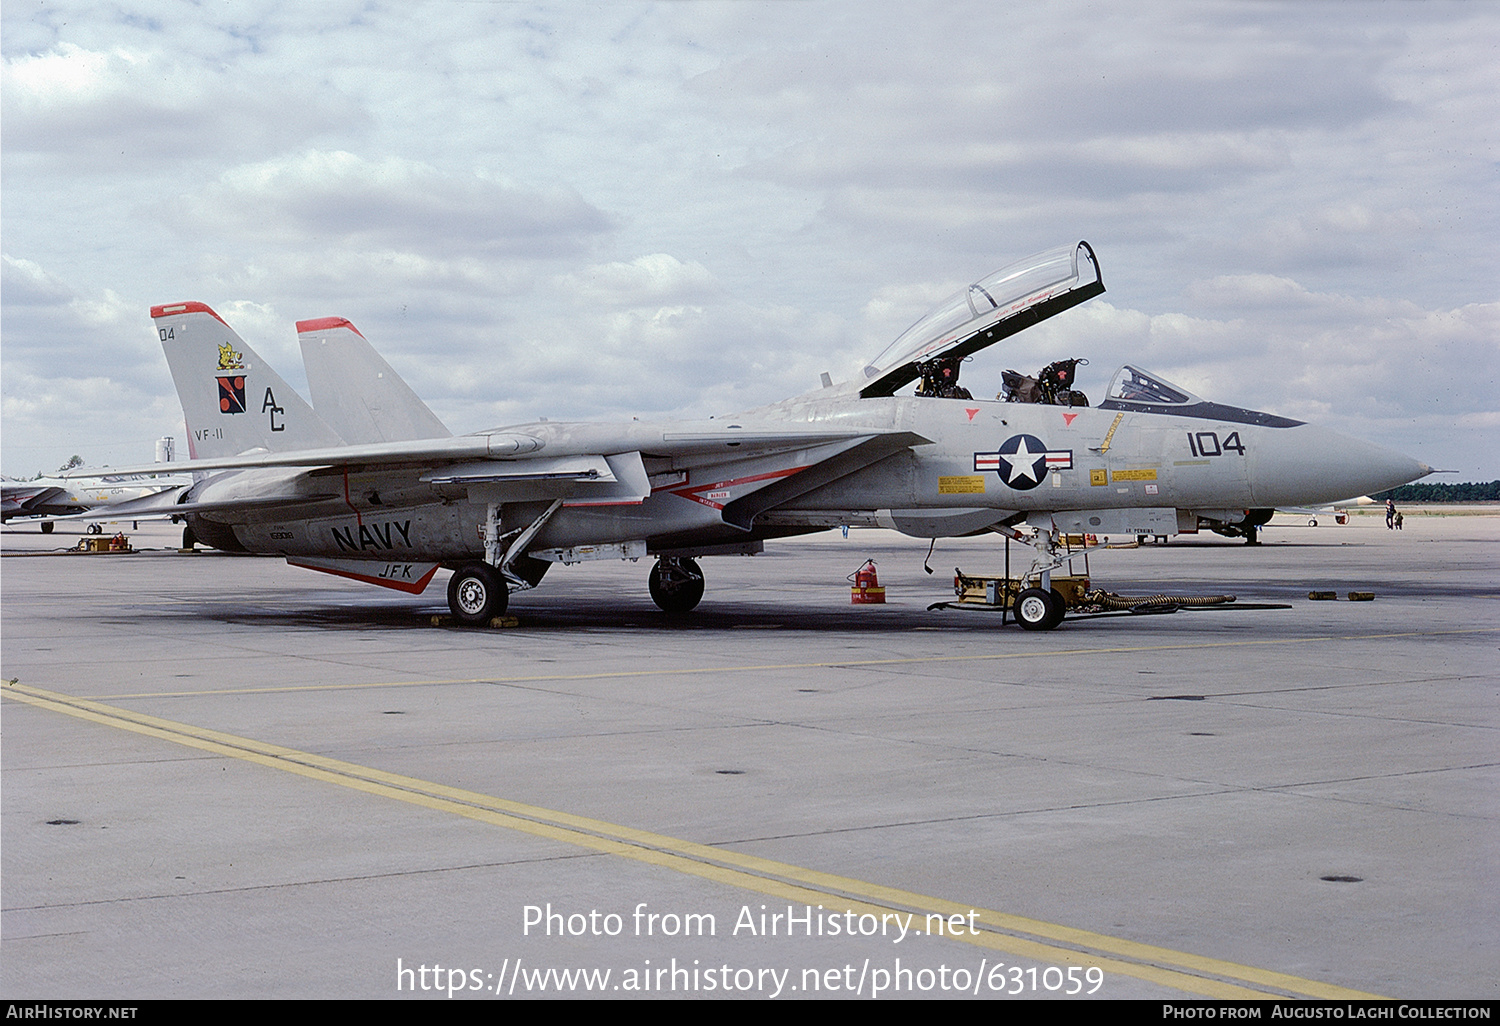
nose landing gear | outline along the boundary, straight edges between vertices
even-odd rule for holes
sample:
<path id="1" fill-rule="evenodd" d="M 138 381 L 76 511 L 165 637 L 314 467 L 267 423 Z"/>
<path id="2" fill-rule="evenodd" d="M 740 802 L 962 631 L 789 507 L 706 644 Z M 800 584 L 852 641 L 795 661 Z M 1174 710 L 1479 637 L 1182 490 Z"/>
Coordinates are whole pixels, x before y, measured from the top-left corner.
<path id="1" fill-rule="evenodd" d="M 1063 597 L 1054 589 L 1028 588 L 1021 591 L 1016 599 L 1013 610 L 1017 622 L 1024 630 L 1043 631 L 1054 629 L 1064 618 L 1066 603 Z"/>

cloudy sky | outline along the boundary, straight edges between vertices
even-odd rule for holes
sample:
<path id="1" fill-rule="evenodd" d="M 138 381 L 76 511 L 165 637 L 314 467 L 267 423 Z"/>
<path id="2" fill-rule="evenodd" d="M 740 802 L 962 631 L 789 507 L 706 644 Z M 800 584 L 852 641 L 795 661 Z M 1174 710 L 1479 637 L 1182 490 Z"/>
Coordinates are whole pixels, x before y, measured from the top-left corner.
<path id="1" fill-rule="evenodd" d="M 181 413 L 147 313 L 153 303 L 207 301 L 294 384 L 303 384 L 294 321 L 348 316 L 457 433 L 534 419 L 700 416 L 738 411 L 815 388 L 822 370 L 844 380 L 948 292 L 1003 264 L 1041 249 L 1086 238 L 1101 257 L 1107 294 L 979 358 L 964 374 L 976 394 L 997 390 L 1002 366 L 1031 372 L 1055 357 L 1087 357 L 1078 386 L 1098 399 L 1116 365 L 1136 362 L 1211 398 L 1321 423 L 1456 471 L 1447 481 L 1500 479 L 1500 6 L 1432 3 L 584 3 L 178 0 L 4 0 L 0 38 L 4 61 L 0 470 L 27 477 L 79 453 L 91 465 L 149 461 L 157 436 L 183 437 Z"/>

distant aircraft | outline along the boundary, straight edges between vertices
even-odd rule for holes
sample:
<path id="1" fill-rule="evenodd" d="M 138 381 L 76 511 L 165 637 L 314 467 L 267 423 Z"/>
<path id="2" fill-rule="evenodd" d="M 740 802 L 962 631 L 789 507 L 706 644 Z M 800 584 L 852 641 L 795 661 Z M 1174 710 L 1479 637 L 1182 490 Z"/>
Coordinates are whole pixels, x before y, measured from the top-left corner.
<path id="1" fill-rule="evenodd" d="M 1263 523 L 1276 507 L 1316 504 L 1387 488 L 1424 476 L 1431 468 L 1403 455 L 1287 418 L 1208 401 L 1135 366 L 1122 367 L 1097 407 L 1071 388 L 1071 365 L 1020 401 L 975 400 L 955 380 L 962 359 L 1105 291 L 1094 251 L 1082 241 L 1010 265 L 970 285 L 901 335 L 852 380 L 746 413 L 694 422 L 529 423 L 453 437 L 348 323 L 337 318 L 298 324 L 320 417 L 207 306 L 198 302 L 158 306 L 151 313 L 186 414 L 195 484 L 111 507 L 116 517 L 162 511 L 184 517 L 198 537 L 221 549 L 281 554 L 289 563 L 408 592 L 422 593 L 441 566 L 449 568 L 448 603 L 459 622 L 479 624 L 506 610 L 509 592 L 535 587 L 554 563 L 655 556 L 647 584 L 658 607 L 677 614 L 695 608 L 705 591 L 700 556 L 758 553 L 769 539 L 846 526 L 888 527 L 922 539 L 993 532 L 1031 546 L 1036 555 L 1014 609 L 1021 626 L 1037 631 L 1055 628 L 1066 610 L 1050 576 L 1067 558 L 1061 534 L 1156 534 Z"/>
<path id="2" fill-rule="evenodd" d="M 12 520 L 68 517 L 124 500 L 147 496 L 187 481 L 185 477 L 175 475 L 133 474 L 126 475 L 110 473 L 84 478 L 47 477 L 26 481 L 0 479 L 0 521 L 8 523 Z M 42 519 L 40 526 L 42 533 L 53 533 L 54 519 Z M 101 533 L 98 524 L 89 524 L 90 533 Z"/>
<path id="3" fill-rule="evenodd" d="M 1332 518 L 1337 525 L 1344 525 L 1348 523 L 1349 513 L 1348 507 L 1377 505 L 1375 500 L 1366 495 L 1362 495 L 1338 502 L 1306 507 L 1280 507 L 1274 511 L 1283 515 L 1307 518 L 1307 526 L 1314 527 L 1319 526 L 1319 518 Z"/>

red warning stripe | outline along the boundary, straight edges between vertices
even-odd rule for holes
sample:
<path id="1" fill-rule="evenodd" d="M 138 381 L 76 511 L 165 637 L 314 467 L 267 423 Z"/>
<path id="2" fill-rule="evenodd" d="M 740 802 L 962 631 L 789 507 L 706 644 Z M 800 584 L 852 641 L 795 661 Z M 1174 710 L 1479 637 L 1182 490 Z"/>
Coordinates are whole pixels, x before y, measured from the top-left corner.
<path id="1" fill-rule="evenodd" d="M 328 317 L 319 319 L 305 320 L 296 322 L 296 327 L 299 334 L 304 333 L 329 330 L 345 327 L 364 338 L 361 332 L 347 319 L 340 317 Z"/>
<path id="2" fill-rule="evenodd" d="M 151 317 L 155 319 L 187 313 L 208 313 L 227 327 L 227 323 L 208 305 L 200 302 L 188 302 L 184 303 L 168 304 L 151 307 Z"/>

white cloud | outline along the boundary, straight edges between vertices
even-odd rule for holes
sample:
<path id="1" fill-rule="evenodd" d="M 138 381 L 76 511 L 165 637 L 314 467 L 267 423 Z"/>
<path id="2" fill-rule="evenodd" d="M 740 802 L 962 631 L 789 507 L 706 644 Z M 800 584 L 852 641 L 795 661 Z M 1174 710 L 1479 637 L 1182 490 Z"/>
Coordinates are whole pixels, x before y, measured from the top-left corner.
<path id="1" fill-rule="evenodd" d="M 558 284 L 561 289 L 576 295 L 581 303 L 636 307 L 685 302 L 719 293 L 722 289 L 707 269 L 697 262 L 683 262 L 669 254 L 658 253 L 641 256 L 629 262 L 616 262 L 590 266 L 580 273 L 562 276 Z"/>
<path id="2" fill-rule="evenodd" d="M 384 248 L 429 254 L 490 253 L 546 256 L 578 250 L 588 238 L 609 228 L 605 215 L 567 188 L 535 189 L 478 174 L 441 171 L 424 163 L 397 157 L 370 160 L 348 152 L 306 151 L 298 155 L 230 169 L 211 185 L 162 209 L 159 214 L 183 232 L 206 230 L 283 246 L 313 248 L 336 255 L 344 248 Z"/>
<path id="3" fill-rule="evenodd" d="M 26 388 L 63 396 L 45 382 L 103 374 L 127 404 L 175 403 L 145 308 L 188 297 L 217 306 L 291 378 L 296 365 L 294 318 L 348 315 L 457 429 L 528 417 L 731 411 L 814 387 L 819 371 L 848 375 L 965 279 L 1067 239 L 1088 238 L 1102 256 L 1109 295 L 1007 342 L 993 361 L 1030 372 L 1062 354 L 1090 357 L 1086 389 L 1098 394 L 1115 363 L 1138 361 L 1214 398 L 1319 418 L 1426 455 L 1493 414 L 1498 207 L 1492 202 L 1500 107 L 1493 53 L 1500 17 L 1491 5 L 1365 5 L 1354 20 L 1343 5 L 1195 4 L 860 4 L 370 5 L 351 0 L 290 7 L 260 0 L 188 8 L 147 0 L 104 6 L 79 0 L 4 4 L 4 383 L 11 410 Z M 6 415 L 5 447 L 47 444 L 43 424 Z M 130 416 L 98 414 L 123 439 Z"/>
<path id="4" fill-rule="evenodd" d="M 8 154 L 65 162 L 70 174 L 104 173 L 129 167 L 176 166 L 183 162 L 229 154 L 252 155 L 273 151 L 325 131 L 349 128 L 365 122 L 366 114 L 341 93 L 300 75 L 223 74 L 219 69 L 164 52 L 92 51 L 64 41 L 48 52 L 7 58 L 3 68 L 4 141 Z"/>
<path id="5" fill-rule="evenodd" d="M 66 285 L 32 261 L 13 258 L 7 254 L 3 256 L 3 275 L 0 279 L 0 294 L 7 306 L 53 306 L 65 303 L 73 297 Z"/>

